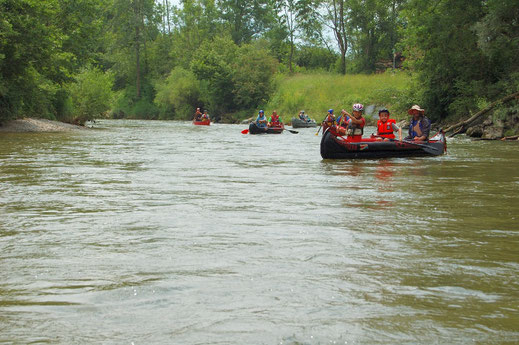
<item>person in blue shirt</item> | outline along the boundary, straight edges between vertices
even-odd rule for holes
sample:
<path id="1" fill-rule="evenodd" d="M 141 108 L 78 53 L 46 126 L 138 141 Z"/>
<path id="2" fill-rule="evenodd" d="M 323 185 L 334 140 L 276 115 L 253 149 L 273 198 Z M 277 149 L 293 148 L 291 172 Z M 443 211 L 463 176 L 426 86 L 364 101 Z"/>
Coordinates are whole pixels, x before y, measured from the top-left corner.
<path id="1" fill-rule="evenodd" d="M 263 128 L 267 128 L 267 119 L 265 115 L 263 110 L 260 110 L 258 114 L 257 118 L 255 122 L 258 127 Z"/>
<path id="2" fill-rule="evenodd" d="M 429 134 L 431 127 L 431 123 L 429 119 L 425 115 L 425 110 L 418 105 L 414 105 L 407 111 L 412 117 L 410 121 L 409 131 L 409 135 L 404 140 L 426 141 L 428 140 Z"/>

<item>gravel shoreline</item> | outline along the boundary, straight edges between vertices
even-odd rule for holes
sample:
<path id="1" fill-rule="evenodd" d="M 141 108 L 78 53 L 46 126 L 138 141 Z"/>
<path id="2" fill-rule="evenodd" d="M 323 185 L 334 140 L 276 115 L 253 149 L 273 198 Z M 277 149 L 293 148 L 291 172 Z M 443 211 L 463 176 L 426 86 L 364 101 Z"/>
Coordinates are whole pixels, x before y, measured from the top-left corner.
<path id="1" fill-rule="evenodd" d="M 27 118 L 12 120 L 5 123 L 0 127 L 0 132 L 64 132 L 80 130 L 87 130 L 87 127 L 79 126 L 52 120 L 45 119 Z"/>

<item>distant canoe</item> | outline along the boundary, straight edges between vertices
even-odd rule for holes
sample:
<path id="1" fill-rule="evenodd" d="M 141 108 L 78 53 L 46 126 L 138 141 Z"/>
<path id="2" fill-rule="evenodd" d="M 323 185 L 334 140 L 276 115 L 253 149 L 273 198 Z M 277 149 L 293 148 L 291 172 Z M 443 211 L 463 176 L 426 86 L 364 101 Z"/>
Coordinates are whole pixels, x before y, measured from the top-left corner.
<path id="1" fill-rule="evenodd" d="M 292 127 L 295 128 L 306 128 L 317 127 L 317 123 L 313 119 L 310 121 L 305 121 L 295 117 L 291 119 L 292 123 Z"/>
<path id="2" fill-rule="evenodd" d="M 364 138 L 359 142 L 353 142 L 339 135 L 335 131 L 335 127 L 330 127 L 325 132 L 321 140 L 320 151 L 322 158 L 327 159 L 349 159 L 372 158 L 406 157 L 421 156 L 437 156 L 446 153 L 446 142 L 444 134 L 442 130 L 427 142 L 405 141 L 399 141 L 395 140 L 389 141 L 381 141 L 374 138 Z"/>
<path id="3" fill-rule="evenodd" d="M 205 120 L 199 121 L 193 120 L 193 124 L 195 125 L 202 126 L 209 126 L 211 122 L 210 120 Z"/>
<path id="4" fill-rule="evenodd" d="M 268 127 L 266 128 L 258 127 L 255 122 L 251 122 L 249 125 L 249 134 L 278 134 L 282 133 L 284 129 L 283 125 L 279 127 Z"/>

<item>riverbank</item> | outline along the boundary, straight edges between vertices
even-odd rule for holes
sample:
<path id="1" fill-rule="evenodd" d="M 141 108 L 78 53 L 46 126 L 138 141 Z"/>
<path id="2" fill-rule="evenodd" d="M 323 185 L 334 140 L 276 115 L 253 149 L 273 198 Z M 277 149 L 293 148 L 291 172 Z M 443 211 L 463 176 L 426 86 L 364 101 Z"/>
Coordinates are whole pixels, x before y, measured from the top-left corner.
<path id="1" fill-rule="evenodd" d="M 70 124 L 46 119 L 34 118 L 24 118 L 9 121 L 5 123 L 0 126 L 0 132 L 64 132 L 80 130 L 84 130 L 88 129 L 87 127 L 75 125 Z"/>

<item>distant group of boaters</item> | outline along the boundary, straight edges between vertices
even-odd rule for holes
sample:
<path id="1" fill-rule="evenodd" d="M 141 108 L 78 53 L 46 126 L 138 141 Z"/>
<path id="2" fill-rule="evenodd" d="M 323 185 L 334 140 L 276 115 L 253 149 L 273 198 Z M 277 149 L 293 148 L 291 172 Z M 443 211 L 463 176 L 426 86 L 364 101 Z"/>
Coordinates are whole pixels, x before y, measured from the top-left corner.
<path id="1" fill-rule="evenodd" d="M 342 108 L 341 113 L 336 119 L 333 109 L 329 109 L 324 120 L 321 124 L 323 131 L 330 127 L 334 126 L 338 135 L 346 135 L 350 141 L 361 141 L 364 133 L 364 128 L 367 120 L 363 117 L 364 107 L 360 102 L 353 105 L 352 114 Z M 404 140 L 427 141 L 429 137 L 431 122 L 425 115 L 425 110 L 418 105 L 414 105 L 408 110 L 408 114 L 412 116 L 410 123 L 408 135 Z M 390 118 L 390 113 L 388 109 L 384 108 L 378 111 L 379 119 L 377 122 L 377 134 L 373 136 L 378 140 L 396 140 L 394 132 L 398 132 L 398 140 L 402 142 L 402 129 L 396 124 L 396 120 Z M 263 110 L 260 110 L 255 122 L 258 127 L 263 128 L 280 126 L 283 122 L 275 110 L 267 121 Z M 310 120 L 303 110 L 299 114 L 299 118 L 304 121 Z"/>
<path id="2" fill-rule="evenodd" d="M 204 110 L 203 114 L 200 109 L 201 108 L 197 108 L 194 115 L 193 120 L 198 122 L 203 121 L 209 121 L 210 119 L 209 115 L 207 110 Z"/>
<path id="3" fill-rule="evenodd" d="M 363 104 L 355 103 L 352 108 L 352 115 L 342 108 L 341 113 L 336 119 L 333 109 L 329 109 L 324 120 L 321 124 L 323 131 L 330 127 L 334 126 L 338 135 L 346 135 L 350 141 L 361 141 L 364 133 L 364 128 L 367 120 L 363 117 L 364 109 Z M 428 141 L 431 123 L 425 115 L 425 110 L 418 105 L 414 105 L 407 111 L 411 117 L 408 135 L 403 140 Z M 402 142 L 402 129 L 396 124 L 396 120 L 390 118 L 390 113 L 388 109 L 384 108 L 378 111 L 379 119 L 377 122 L 377 134 L 373 136 L 379 140 L 396 140 L 395 132 L 398 132 L 398 140 Z M 263 110 L 260 110 L 255 121 L 256 125 L 260 128 L 277 127 L 283 127 L 283 121 L 276 111 L 272 112 L 271 116 L 267 119 Z M 194 117 L 194 121 L 209 121 L 209 116 L 206 109 L 203 113 L 197 107 Z M 303 110 L 299 114 L 299 119 L 308 122 L 312 120 L 307 116 Z"/>

